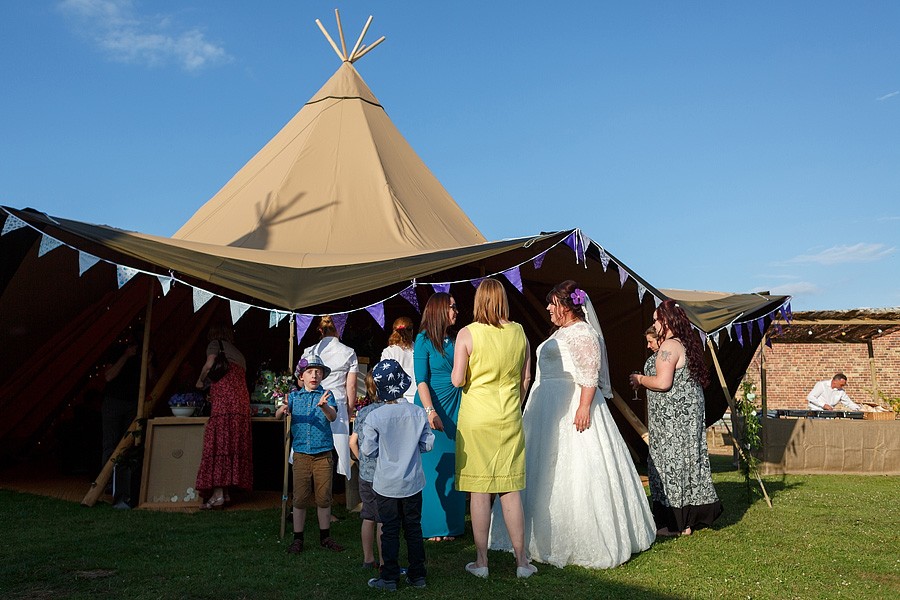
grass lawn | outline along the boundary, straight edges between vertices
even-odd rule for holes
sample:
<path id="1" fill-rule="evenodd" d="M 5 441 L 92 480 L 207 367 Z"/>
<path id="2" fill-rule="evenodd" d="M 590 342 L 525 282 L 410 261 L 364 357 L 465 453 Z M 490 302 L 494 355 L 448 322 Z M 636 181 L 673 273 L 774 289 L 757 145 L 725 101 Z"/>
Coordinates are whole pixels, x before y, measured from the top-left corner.
<path id="1" fill-rule="evenodd" d="M 730 468 L 730 458 L 713 456 L 714 480 L 726 511 L 713 528 L 687 538 L 659 540 L 652 548 L 616 569 L 597 571 L 541 565 L 539 574 L 527 580 L 516 580 L 511 554 L 491 553 L 491 578 L 483 581 L 465 573 L 462 567 L 475 556 L 471 536 L 450 543 L 428 544 L 428 589 L 400 588 L 402 597 L 462 598 L 483 597 L 501 598 L 742 599 L 830 598 L 875 599 L 900 598 L 900 477 L 790 476 L 765 479 L 774 510 L 755 494 L 751 504 L 741 475 Z M 308 520 L 307 551 L 298 557 L 285 554 L 290 538 L 278 539 L 280 510 L 186 514 L 116 510 L 105 504 L 87 508 L 74 503 L 0 490 L 0 522 L 3 528 L 0 549 L 0 597 L 5 599 L 76 598 L 254 598 L 370 598 L 383 594 L 365 586 L 371 571 L 362 572 L 357 516 L 336 509 L 341 521 L 332 527 L 333 536 L 349 548 L 338 555 L 317 548 L 314 520 Z"/>

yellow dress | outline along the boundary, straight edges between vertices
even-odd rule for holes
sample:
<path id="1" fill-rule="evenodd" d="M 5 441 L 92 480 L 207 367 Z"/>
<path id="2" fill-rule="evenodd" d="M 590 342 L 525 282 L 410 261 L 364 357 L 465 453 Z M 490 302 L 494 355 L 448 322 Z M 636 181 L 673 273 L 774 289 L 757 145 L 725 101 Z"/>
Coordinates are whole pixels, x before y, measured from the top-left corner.
<path id="1" fill-rule="evenodd" d="M 525 452 L 521 405 L 521 372 L 525 360 L 526 340 L 523 329 L 518 323 L 508 323 L 499 328 L 479 323 L 472 323 L 466 327 L 472 335 L 472 352 L 468 361 L 467 382 L 463 388 L 457 427 L 456 454 L 456 486 L 460 491 L 494 493 L 522 490 L 525 486 Z"/>

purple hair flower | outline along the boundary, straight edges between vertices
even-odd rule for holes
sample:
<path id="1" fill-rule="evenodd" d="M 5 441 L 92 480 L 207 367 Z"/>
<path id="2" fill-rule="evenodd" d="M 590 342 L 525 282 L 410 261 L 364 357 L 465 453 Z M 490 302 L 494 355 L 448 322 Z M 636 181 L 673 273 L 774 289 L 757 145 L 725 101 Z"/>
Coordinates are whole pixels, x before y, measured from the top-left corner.
<path id="1" fill-rule="evenodd" d="M 586 295 L 584 291 L 580 288 L 576 288 L 574 292 L 570 296 L 574 305 L 584 305 L 586 300 Z"/>

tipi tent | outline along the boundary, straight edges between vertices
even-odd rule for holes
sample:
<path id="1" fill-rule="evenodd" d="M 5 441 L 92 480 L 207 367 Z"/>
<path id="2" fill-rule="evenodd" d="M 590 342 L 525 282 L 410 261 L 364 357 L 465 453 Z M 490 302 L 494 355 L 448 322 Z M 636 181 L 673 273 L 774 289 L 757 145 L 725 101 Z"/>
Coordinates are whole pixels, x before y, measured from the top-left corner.
<path id="1" fill-rule="evenodd" d="M 433 289 L 451 289 L 461 306 L 471 306 L 474 284 L 492 274 L 508 282 L 513 318 L 523 323 L 534 347 L 548 332 L 544 293 L 566 277 L 578 280 L 596 304 L 609 349 L 613 387 L 624 390 L 628 372 L 644 363 L 644 332 L 657 302 L 670 296 L 682 301 L 697 329 L 715 341 L 729 387 L 734 391 L 773 314 L 789 299 L 758 294 L 704 296 L 658 290 L 577 229 L 488 243 L 402 138 L 348 60 L 291 121 L 170 239 L 56 218 L 33 211 L 2 208 L 0 311 L 5 325 L 0 332 L 0 404 L 7 418 L 0 425 L 0 458 L 8 458 L 30 447 L 92 379 L 105 348 L 136 319 L 147 319 L 158 366 L 165 374 L 202 354 L 199 332 L 210 318 L 231 317 L 240 336 L 254 337 L 251 366 L 268 357 L 286 365 L 287 323 L 296 322 L 300 344 L 310 341 L 309 325 L 314 314 L 347 314 L 346 332 L 356 335 L 357 346 L 384 344 L 384 323 L 399 314 L 414 315 Z M 717 419 L 724 406 L 722 390 L 713 384 L 708 392 L 708 412 Z M 635 448 L 642 447 L 634 429 L 622 420 L 620 428 Z M 165 398 L 166 385 L 155 387 L 151 404 Z M 640 417 L 644 408 L 640 402 L 628 407 Z"/>

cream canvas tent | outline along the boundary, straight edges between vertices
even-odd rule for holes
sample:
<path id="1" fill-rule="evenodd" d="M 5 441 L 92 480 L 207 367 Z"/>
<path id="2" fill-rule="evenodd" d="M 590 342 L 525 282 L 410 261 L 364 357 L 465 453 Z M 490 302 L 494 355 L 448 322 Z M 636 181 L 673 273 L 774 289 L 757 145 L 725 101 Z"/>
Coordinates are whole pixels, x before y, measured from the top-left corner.
<path id="1" fill-rule="evenodd" d="M 286 366 L 289 314 L 348 313 L 345 339 L 363 355 L 377 355 L 387 337 L 380 324 L 402 314 L 413 316 L 434 289 L 450 289 L 462 307 L 471 306 L 476 281 L 490 274 L 508 282 L 512 316 L 524 325 L 534 348 L 549 329 L 544 296 L 551 286 L 568 277 L 578 280 L 596 304 L 608 343 L 613 386 L 623 390 L 628 372 L 644 364 L 644 332 L 657 301 L 679 293 L 659 291 L 578 229 L 488 243 L 402 138 L 350 62 L 345 60 L 335 75 L 280 132 L 170 239 L 47 216 L 32 210 L 4 208 L 0 280 L 0 347 L 5 355 L 0 363 L 0 459 L 20 454 L 57 425 L 65 406 L 76 402 L 96 378 L 103 353 L 122 330 L 143 319 L 163 377 L 156 387 L 147 389 L 150 415 L 171 392 L 172 372 L 182 363 L 201 362 L 203 345 L 198 336 L 210 319 L 232 319 L 252 369 L 266 359 Z M 765 328 L 786 297 L 754 294 L 681 299 L 698 329 L 715 337 L 729 387 L 734 391 L 761 337 L 749 332 L 739 344 L 726 331 L 747 322 Z M 708 391 L 709 419 L 720 417 L 725 404 L 721 389 L 713 384 Z M 621 419 L 621 430 L 640 453 L 642 444 L 634 428 Z M 641 400 L 628 408 L 643 417 Z M 299 344 L 312 342 L 309 330 Z"/>

